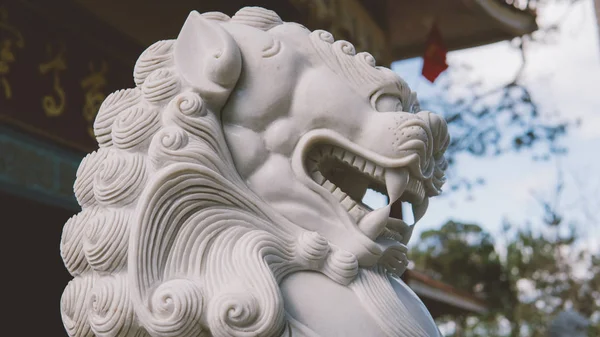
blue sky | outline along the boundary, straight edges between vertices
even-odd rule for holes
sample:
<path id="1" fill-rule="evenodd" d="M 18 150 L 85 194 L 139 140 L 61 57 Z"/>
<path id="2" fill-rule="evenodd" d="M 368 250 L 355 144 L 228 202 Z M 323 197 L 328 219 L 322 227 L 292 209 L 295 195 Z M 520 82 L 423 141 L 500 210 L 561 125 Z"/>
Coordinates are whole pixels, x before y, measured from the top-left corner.
<path id="1" fill-rule="evenodd" d="M 600 44 L 592 0 L 581 0 L 564 19 L 566 6 L 552 6 L 540 13 L 539 24 L 544 25 L 561 20 L 563 29 L 548 44 L 535 46 L 527 52 L 528 60 L 521 80 L 531 91 L 534 99 L 541 107 L 543 118 L 556 118 L 549 115 L 559 111 L 559 117 L 571 120 L 579 118 L 582 122 L 581 127 L 572 130 L 562 142 L 569 150 L 568 154 L 545 162 L 534 162 L 531 158 L 531 153 L 512 153 L 496 157 L 474 158 L 467 155 L 459 157 L 457 168 L 462 175 L 483 177 L 487 183 L 469 194 L 462 192 L 453 192 L 431 200 L 429 210 L 417 226 L 412 242 L 424 230 L 438 227 L 450 219 L 478 223 L 493 234 L 499 233 L 504 218 L 515 224 L 522 224 L 529 220 L 535 224 L 541 219 L 542 210 L 533 193 L 550 195 L 555 186 L 558 168 L 564 172 L 565 190 L 559 204 L 568 220 L 576 220 L 581 224 L 580 228 L 586 235 L 585 245 L 600 252 Z M 520 65 L 519 53 L 506 42 L 448 53 L 448 65 L 467 63 L 473 67 L 473 75 L 484 78 L 484 84 L 494 88 L 512 80 Z M 417 58 L 394 63 L 393 68 L 422 97 L 435 93 L 437 88 L 421 76 L 422 59 Z"/>

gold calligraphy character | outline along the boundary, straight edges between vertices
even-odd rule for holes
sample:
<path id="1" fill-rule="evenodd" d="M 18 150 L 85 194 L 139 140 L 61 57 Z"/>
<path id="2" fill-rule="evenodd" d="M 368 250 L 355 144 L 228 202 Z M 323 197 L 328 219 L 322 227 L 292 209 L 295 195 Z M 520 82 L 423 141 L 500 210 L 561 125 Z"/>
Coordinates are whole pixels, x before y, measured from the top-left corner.
<path id="1" fill-rule="evenodd" d="M 2 87 L 5 98 L 9 100 L 12 96 L 12 90 L 9 82 L 7 76 L 10 70 L 10 63 L 15 62 L 15 55 L 13 50 L 13 46 L 22 49 L 24 46 L 24 40 L 22 34 L 13 26 L 8 23 L 8 11 L 4 8 L 0 8 L 0 31 L 8 32 L 10 34 L 4 35 L 0 40 L 0 87 Z"/>
<path id="2" fill-rule="evenodd" d="M 65 49 L 63 46 L 56 55 L 52 59 L 45 63 L 40 64 L 39 69 L 41 74 L 43 75 L 52 71 L 53 79 L 53 86 L 56 96 L 50 95 L 43 96 L 42 105 L 47 116 L 52 117 L 56 117 L 61 115 L 65 112 L 66 101 L 65 92 L 60 83 L 60 72 L 66 70 L 67 68 L 65 57 Z M 49 44 L 47 47 L 48 54 L 52 56 L 52 49 Z"/>
<path id="3" fill-rule="evenodd" d="M 82 80 L 81 85 L 82 88 L 85 92 L 85 101 L 83 109 L 83 116 L 88 124 L 87 132 L 93 139 L 94 137 L 93 123 L 94 121 L 100 106 L 106 97 L 104 92 L 104 88 L 107 82 L 106 77 L 105 77 L 108 70 L 108 65 L 104 60 L 99 70 L 95 70 L 97 69 L 91 61 L 89 65 L 90 74 Z"/>

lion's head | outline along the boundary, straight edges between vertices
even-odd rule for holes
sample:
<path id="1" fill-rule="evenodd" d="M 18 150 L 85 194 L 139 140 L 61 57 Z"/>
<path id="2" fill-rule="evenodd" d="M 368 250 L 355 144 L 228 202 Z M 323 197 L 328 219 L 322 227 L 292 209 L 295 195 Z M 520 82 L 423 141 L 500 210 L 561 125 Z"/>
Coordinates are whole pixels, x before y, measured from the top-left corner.
<path id="1" fill-rule="evenodd" d="M 442 155 L 449 141 L 445 123 L 438 115 L 420 111 L 414 92 L 391 70 L 375 66 L 372 55 L 356 52 L 347 41 L 336 41 L 325 31 L 311 32 L 298 24 L 284 23 L 274 12 L 258 8 L 244 8 L 231 18 L 221 13 L 190 14 L 177 40 L 159 41 L 141 55 L 134 69 L 135 88 L 115 92 L 104 101 L 93 126 L 100 149 L 83 158 L 74 187 L 82 211 L 66 222 L 60 250 L 66 266 L 74 277 L 63 294 L 61 309 L 66 329 L 71 336 L 248 336 L 311 335 L 309 329 L 286 314 L 280 284 L 287 276 L 300 271 L 317 271 L 339 285 L 354 288 L 371 313 L 403 306 L 400 299 L 379 304 L 368 301 L 365 289 L 377 288 L 375 293 L 393 294 L 395 288 L 388 283 L 376 286 L 388 273 L 401 274 L 406 266 L 406 245 L 412 229 L 396 215 L 401 202 L 411 202 L 417 219 L 426 211 L 428 198 L 440 193 L 446 163 Z M 368 187 L 389 195 L 390 205 L 373 211 L 360 202 Z M 404 331 L 412 336 L 426 336 L 426 329 L 375 319 L 386 335 Z"/>

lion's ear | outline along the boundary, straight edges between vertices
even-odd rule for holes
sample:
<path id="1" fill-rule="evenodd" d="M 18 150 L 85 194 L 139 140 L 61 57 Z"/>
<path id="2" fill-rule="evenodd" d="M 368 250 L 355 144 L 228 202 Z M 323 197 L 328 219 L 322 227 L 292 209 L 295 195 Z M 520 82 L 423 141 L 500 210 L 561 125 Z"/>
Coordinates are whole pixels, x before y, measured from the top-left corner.
<path id="1" fill-rule="evenodd" d="M 220 109 L 226 100 L 237 81 L 240 75 L 242 62 L 239 47 L 230 34 L 216 22 L 203 17 L 196 11 L 192 11 L 185 22 L 175 44 L 174 56 L 178 72 L 189 84 L 200 92 L 203 98 L 209 103 Z"/>

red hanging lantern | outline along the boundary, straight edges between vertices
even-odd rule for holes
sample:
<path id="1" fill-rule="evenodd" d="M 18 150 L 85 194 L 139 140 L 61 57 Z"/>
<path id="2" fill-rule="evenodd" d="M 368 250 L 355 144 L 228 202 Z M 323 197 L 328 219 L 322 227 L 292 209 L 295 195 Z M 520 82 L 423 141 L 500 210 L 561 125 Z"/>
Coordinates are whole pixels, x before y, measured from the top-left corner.
<path id="1" fill-rule="evenodd" d="M 446 60 L 447 49 L 444 44 L 440 32 L 436 23 L 433 23 L 432 27 L 426 42 L 426 46 L 422 71 L 423 76 L 433 83 L 438 76 L 449 67 Z"/>

